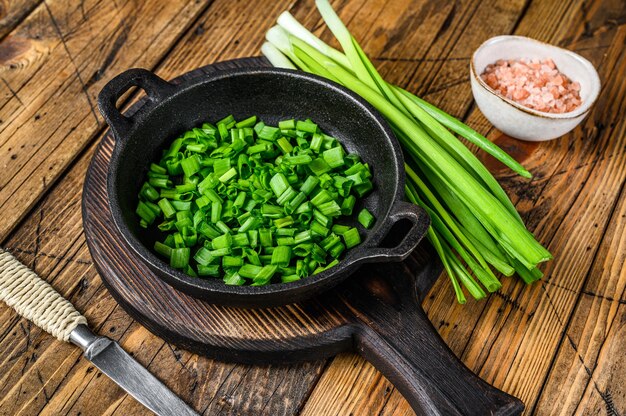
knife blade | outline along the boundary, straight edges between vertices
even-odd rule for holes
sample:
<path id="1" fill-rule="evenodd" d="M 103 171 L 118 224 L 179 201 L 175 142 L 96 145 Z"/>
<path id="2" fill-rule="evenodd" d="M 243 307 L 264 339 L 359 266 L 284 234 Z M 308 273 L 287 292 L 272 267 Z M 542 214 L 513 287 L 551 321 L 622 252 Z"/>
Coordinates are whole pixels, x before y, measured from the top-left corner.
<path id="1" fill-rule="evenodd" d="M 160 416 L 197 416 L 198 414 L 127 353 L 114 341 L 106 337 L 95 335 L 88 327 L 86 318 L 76 310 L 74 306 L 45 281 L 9 253 L 0 248 L 0 299 L 15 309 L 18 313 L 61 341 L 69 341 L 83 349 L 86 358 L 127 392 L 150 410 Z"/>
<path id="2" fill-rule="evenodd" d="M 134 359 L 115 342 L 107 337 L 95 335 L 86 325 L 79 324 L 70 334 L 70 341 L 84 350 L 84 356 L 99 369 L 138 401 L 158 415 L 166 416 L 197 416 L 198 414 Z"/>
<path id="3" fill-rule="evenodd" d="M 70 334 L 70 341 L 81 348 L 84 352 L 84 356 L 90 361 L 101 371 L 138 401 L 159 416 L 195 416 L 199 415 L 133 358 L 114 341 L 109 338 L 95 335 L 87 326 L 80 324 Z"/>

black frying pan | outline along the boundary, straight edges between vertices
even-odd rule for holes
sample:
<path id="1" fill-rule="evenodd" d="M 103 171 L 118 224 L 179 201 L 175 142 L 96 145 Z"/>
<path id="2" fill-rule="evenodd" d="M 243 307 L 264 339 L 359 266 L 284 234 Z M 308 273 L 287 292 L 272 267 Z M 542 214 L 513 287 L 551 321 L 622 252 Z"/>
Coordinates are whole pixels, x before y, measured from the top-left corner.
<path id="1" fill-rule="evenodd" d="M 400 261 L 410 254 L 424 236 L 430 221 L 421 208 L 403 201 L 404 185 L 403 156 L 398 143 L 386 122 L 370 105 L 350 91 L 330 81 L 301 72 L 268 68 L 240 69 L 222 71 L 176 85 L 166 82 L 147 70 L 131 69 L 112 79 L 103 89 L 98 98 L 100 109 L 116 138 L 116 143 L 110 166 L 107 185 L 110 207 L 115 224 L 127 243 L 155 274 L 177 289 L 196 297 L 219 304 L 247 307 L 263 307 L 295 302 L 315 295 L 340 283 L 364 263 Z M 365 231 L 362 244 L 348 251 L 338 265 L 317 275 L 291 283 L 262 286 L 228 286 L 219 279 L 192 278 L 172 268 L 150 250 L 157 236 L 139 227 L 135 211 L 138 192 L 150 162 L 158 158 L 164 146 L 181 133 L 206 121 L 215 121 L 230 114 L 241 120 L 254 114 L 270 125 L 287 118 L 305 119 L 310 118 L 342 143 L 348 151 L 356 153 L 371 166 L 374 176 L 374 191 L 355 207 L 356 212 L 364 205 L 378 218 L 373 228 Z M 149 101 L 131 118 L 122 115 L 116 107 L 118 98 L 132 86 L 145 89 Z M 395 224 L 394 234 L 400 242 L 390 247 L 380 245 Z"/>
<path id="2" fill-rule="evenodd" d="M 423 293 L 440 268 L 429 260 L 435 253 L 417 250 L 421 271 L 408 273 L 401 266 L 384 266 L 385 272 L 366 270 L 320 296 L 312 296 L 342 281 L 362 262 L 399 260 L 406 256 L 423 236 L 429 221 L 422 211 L 401 201 L 404 175 L 400 150 L 387 125 L 371 107 L 349 92 L 333 83 L 300 73 L 270 69 L 230 69 L 250 66 L 264 68 L 268 62 L 256 58 L 215 64 L 180 77 L 175 86 L 143 70 L 129 70 L 110 82 L 100 94 L 99 105 L 116 138 L 114 151 L 110 135 L 103 139 L 88 170 L 83 197 L 83 212 L 86 237 L 93 259 L 109 291 L 128 313 L 159 336 L 186 349 L 222 360 L 256 363 L 289 362 L 319 358 L 347 350 L 355 350 L 383 372 L 419 414 L 448 415 L 519 415 L 524 407 L 520 401 L 486 383 L 465 367 L 443 342 L 419 305 L 418 293 Z M 373 166 L 377 189 L 363 203 L 377 215 L 378 225 L 368 233 L 362 247 L 352 250 L 339 267 L 297 283 L 256 288 L 228 288 L 219 280 L 192 279 L 170 268 L 144 247 L 153 238 L 140 229 L 133 214 L 137 192 L 149 161 L 156 157 L 164 142 L 202 121 L 218 119 L 230 113 L 239 118 L 255 113 L 271 123 L 287 117 L 310 117 L 341 140 L 349 150 L 356 151 Z M 143 88 L 149 96 L 130 110 L 127 118 L 114 107 L 117 98 L 133 85 Z M 257 306 L 276 304 L 308 298 L 296 304 L 251 311 L 220 306 L 183 294 L 234 305 Z M 386 236 L 400 236 L 400 244 L 388 243 Z"/>

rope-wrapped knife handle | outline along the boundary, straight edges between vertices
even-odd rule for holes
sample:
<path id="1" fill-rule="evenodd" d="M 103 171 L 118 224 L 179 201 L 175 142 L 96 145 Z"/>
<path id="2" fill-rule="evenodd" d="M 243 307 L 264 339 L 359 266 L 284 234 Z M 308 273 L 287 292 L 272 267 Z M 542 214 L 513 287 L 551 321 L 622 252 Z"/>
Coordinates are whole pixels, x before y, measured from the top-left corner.
<path id="1" fill-rule="evenodd" d="M 64 341 L 69 341 L 70 333 L 80 324 L 87 324 L 86 318 L 79 313 L 70 302 L 64 298 L 50 285 L 8 252 L 0 248 L 0 299 L 12 307 L 22 316 L 28 319 L 58 339 Z"/>

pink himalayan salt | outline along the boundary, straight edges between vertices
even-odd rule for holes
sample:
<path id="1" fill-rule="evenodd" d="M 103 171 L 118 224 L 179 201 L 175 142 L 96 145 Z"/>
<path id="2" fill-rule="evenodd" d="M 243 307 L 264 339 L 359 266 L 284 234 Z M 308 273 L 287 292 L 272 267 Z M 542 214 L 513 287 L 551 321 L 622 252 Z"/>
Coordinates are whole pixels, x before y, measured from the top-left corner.
<path id="1" fill-rule="evenodd" d="M 487 65 L 481 77 L 485 83 L 497 93 L 522 105 L 540 111 L 552 113 L 563 113 L 572 111 L 581 105 L 580 90 L 580 84 L 572 81 L 559 71 L 551 58 L 543 60 L 523 58 L 519 60 L 499 60 L 492 64 Z"/>

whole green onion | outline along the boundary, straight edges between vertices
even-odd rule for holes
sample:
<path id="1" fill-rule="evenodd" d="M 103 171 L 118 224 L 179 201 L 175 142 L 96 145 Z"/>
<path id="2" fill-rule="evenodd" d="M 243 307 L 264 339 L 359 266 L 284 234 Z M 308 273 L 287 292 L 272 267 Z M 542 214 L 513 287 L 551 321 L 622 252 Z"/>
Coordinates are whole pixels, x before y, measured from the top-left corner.
<path id="1" fill-rule="evenodd" d="M 540 278 L 539 263 L 551 259 L 551 255 L 525 227 L 509 198 L 486 168 L 452 133 L 457 133 L 524 177 L 530 177 L 530 173 L 497 146 L 478 133 L 441 110 L 401 88 L 385 82 L 326 0 L 317 0 L 316 4 L 324 20 L 341 45 L 343 52 L 329 46 L 305 28 L 286 11 L 278 19 L 278 25 L 268 30 L 262 51 L 275 66 L 304 70 L 337 82 L 359 94 L 380 111 L 390 124 L 405 150 L 407 178 L 406 195 L 408 200 L 424 207 L 433 219 L 427 235 L 446 268 L 459 303 L 465 302 L 461 284 L 477 299 L 485 297 L 485 292 L 480 284 L 489 292 L 497 290 L 501 285 L 490 267 L 507 275 L 516 272 L 527 284 Z M 334 179 L 338 189 L 344 189 L 348 180 L 351 194 L 340 202 L 342 215 L 351 215 L 358 197 L 372 188 L 371 176 L 363 163 L 348 156 L 343 158 L 348 168 L 344 172 L 344 179 Z M 312 161 L 318 177 L 332 166 L 342 162 L 338 151 L 333 149 L 327 156 Z M 321 201 L 314 213 L 314 218 L 323 227 L 331 208 L 320 209 Z M 374 223 L 367 210 L 360 210 L 358 222 L 366 228 Z M 341 233 L 348 248 L 357 238 L 351 229 Z M 323 150 L 326 137 L 314 135 L 311 144 Z M 323 270 L 325 266 L 317 266 L 313 273 Z"/>

